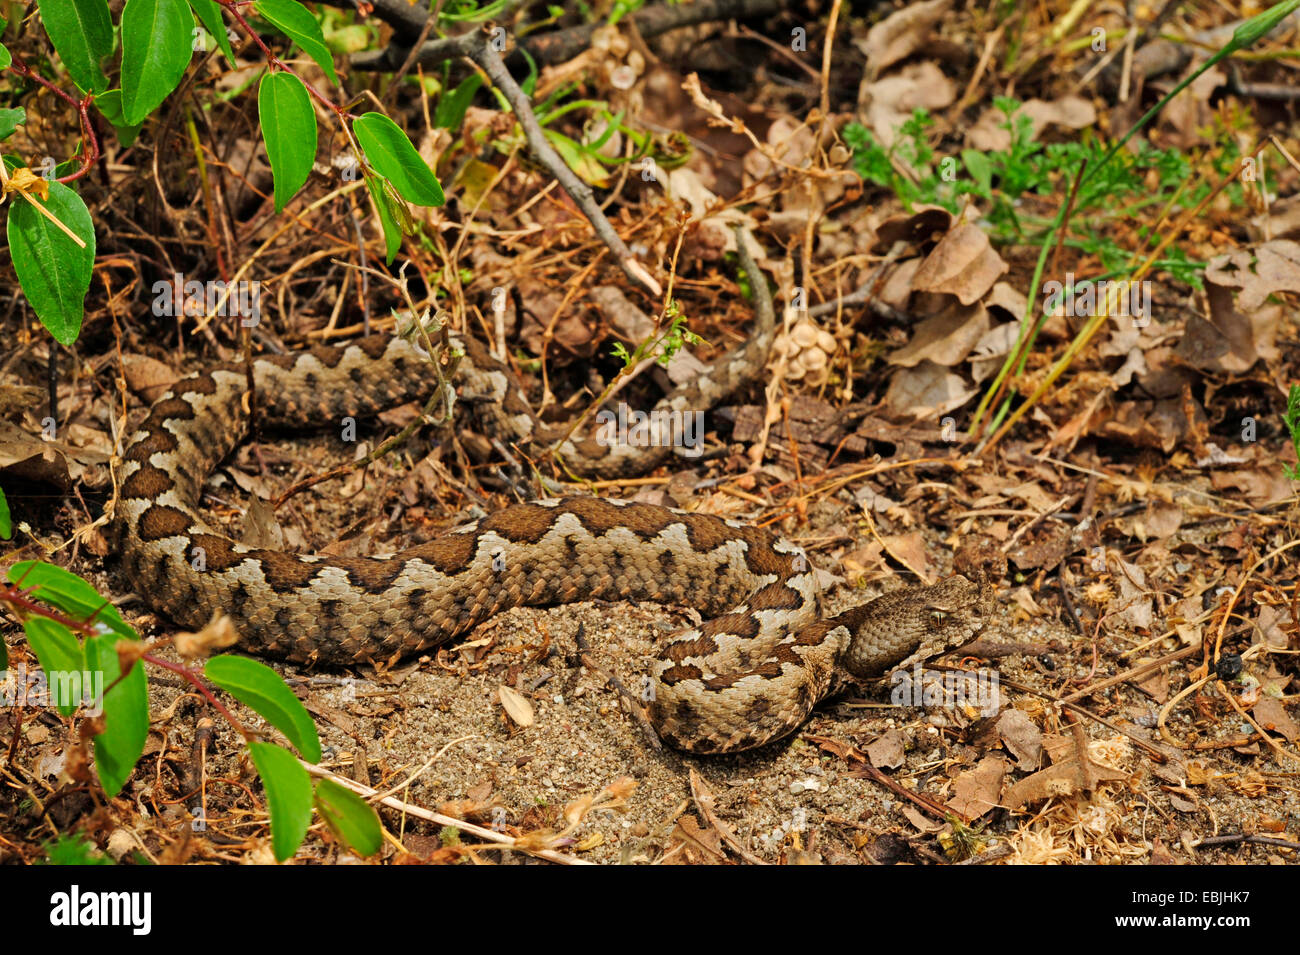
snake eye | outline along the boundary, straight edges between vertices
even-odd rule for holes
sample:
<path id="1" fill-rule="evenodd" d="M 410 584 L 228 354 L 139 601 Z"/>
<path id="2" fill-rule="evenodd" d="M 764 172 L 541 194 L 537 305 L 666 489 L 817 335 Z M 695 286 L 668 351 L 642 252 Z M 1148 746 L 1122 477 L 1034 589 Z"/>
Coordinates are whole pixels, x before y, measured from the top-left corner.
<path id="1" fill-rule="evenodd" d="M 930 613 L 931 620 L 936 628 L 942 627 L 945 620 L 951 615 L 947 612 L 938 610 L 931 610 Z"/>

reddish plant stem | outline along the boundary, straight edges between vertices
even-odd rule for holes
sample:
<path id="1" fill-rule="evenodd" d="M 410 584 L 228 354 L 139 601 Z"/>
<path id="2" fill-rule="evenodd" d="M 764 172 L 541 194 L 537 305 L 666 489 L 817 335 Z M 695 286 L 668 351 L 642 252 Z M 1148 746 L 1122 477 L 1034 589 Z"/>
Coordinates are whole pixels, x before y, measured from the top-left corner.
<path id="1" fill-rule="evenodd" d="M 82 140 L 85 148 L 80 167 L 74 172 L 55 180 L 64 184 L 83 177 L 98 160 L 100 147 L 88 109 L 94 100 L 94 93 L 88 93 L 80 100 L 56 86 L 29 68 L 20 56 L 12 55 L 12 62 L 9 69 L 17 75 L 46 89 L 62 99 L 78 112 L 82 131 Z"/>
<path id="2" fill-rule="evenodd" d="M 29 592 L 19 589 L 16 585 L 0 589 L 0 602 L 7 602 L 27 613 L 44 617 L 87 636 L 99 635 L 91 621 L 78 621 L 64 616 L 28 599 Z M 247 740 L 254 738 L 213 694 L 195 671 L 181 665 L 172 663 L 147 653 L 141 653 L 140 659 L 179 675 L 194 686 L 223 717 Z M 113 685 L 120 681 L 121 676 Z"/>
<path id="3" fill-rule="evenodd" d="M 195 687 L 217 711 L 243 736 L 246 741 L 250 741 L 254 738 L 239 722 L 235 717 L 214 695 L 195 671 L 180 664 L 175 664 L 146 653 L 141 655 L 142 660 L 167 670 L 181 677 Z"/>
<path id="4" fill-rule="evenodd" d="M 27 599 L 32 591 L 21 589 L 15 585 L 0 590 L 0 602 L 7 602 L 30 614 L 44 617 L 69 628 L 86 636 L 95 636 L 101 633 L 93 626 L 93 620 L 80 621 L 69 618 Z"/>
<path id="5" fill-rule="evenodd" d="M 243 30 L 259 48 L 271 66 L 289 73 L 297 77 L 313 97 L 342 120 L 347 114 L 343 109 L 332 102 L 275 55 L 238 10 L 239 0 L 217 0 L 227 10 Z"/>

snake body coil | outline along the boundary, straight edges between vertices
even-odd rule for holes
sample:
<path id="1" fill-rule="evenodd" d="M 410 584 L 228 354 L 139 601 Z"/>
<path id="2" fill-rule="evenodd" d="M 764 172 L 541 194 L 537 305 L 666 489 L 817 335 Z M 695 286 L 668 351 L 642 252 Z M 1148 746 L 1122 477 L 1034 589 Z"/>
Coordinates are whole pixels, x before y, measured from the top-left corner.
<path id="1" fill-rule="evenodd" d="M 246 649 L 300 663 L 338 665 L 386 661 L 452 641 L 502 609 L 595 599 L 652 601 L 695 606 L 705 622 L 668 640 L 651 670 L 650 719 L 665 740 L 690 752 L 709 753 L 749 749 L 794 731 L 839 679 L 859 679 L 960 644 L 979 629 L 984 590 L 960 575 L 928 587 L 898 591 L 830 618 L 822 617 L 812 567 L 799 547 L 737 522 L 645 504 L 579 497 L 515 505 L 391 557 L 326 557 L 247 547 L 212 529 L 197 513 L 204 478 L 246 434 L 245 368 L 226 364 L 184 378 L 154 404 L 125 452 L 116 514 L 125 569 L 145 601 L 180 624 L 196 629 L 219 613 L 231 616 Z M 253 360 L 260 412 L 269 425 L 323 426 L 428 394 L 430 356 L 406 339 L 374 337 L 345 346 Z M 463 355 L 449 382 L 510 441 L 527 442 L 538 425 L 507 374 L 471 341 L 450 342 Z M 770 304 L 754 338 L 690 390 L 664 400 L 703 407 L 754 374 L 754 356 L 765 356 L 771 330 Z M 590 449 L 567 443 L 561 453 L 598 474 L 620 470 L 619 449 Z"/>

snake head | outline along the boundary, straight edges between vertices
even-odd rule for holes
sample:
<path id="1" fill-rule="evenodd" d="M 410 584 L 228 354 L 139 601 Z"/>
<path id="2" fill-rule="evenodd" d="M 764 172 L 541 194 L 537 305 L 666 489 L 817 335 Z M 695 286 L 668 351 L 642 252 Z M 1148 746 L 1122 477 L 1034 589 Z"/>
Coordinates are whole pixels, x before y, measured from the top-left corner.
<path id="1" fill-rule="evenodd" d="M 959 574 L 917 592 L 919 596 L 923 595 L 932 630 L 907 657 L 893 669 L 901 669 L 958 647 L 970 641 L 983 627 L 995 608 L 995 599 L 992 586 L 972 581 Z"/>
<path id="2" fill-rule="evenodd" d="M 959 574 L 932 585 L 894 591 L 835 618 L 849 629 L 851 640 L 839 662 L 854 677 L 878 676 L 893 669 L 903 668 L 950 650 L 967 642 L 983 627 L 995 607 L 993 588 L 972 581 Z"/>
<path id="3" fill-rule="evenodd" d="M 982 627 L 984 618 L 994 609 L 995 603 L 993 592 L 990 586 L 972 581 L 960 573 L 928 587 L 920 588 L 916 593 L 923 598 L 927 609 L 938 624 L 945 627 L 973 624 L 975 632 Z"/>

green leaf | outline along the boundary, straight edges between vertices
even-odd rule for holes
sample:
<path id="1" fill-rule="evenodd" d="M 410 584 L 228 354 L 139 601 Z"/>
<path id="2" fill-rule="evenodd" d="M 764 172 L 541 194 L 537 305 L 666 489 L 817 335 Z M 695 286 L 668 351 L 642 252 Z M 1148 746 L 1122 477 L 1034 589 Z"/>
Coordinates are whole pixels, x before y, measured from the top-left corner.
<path id="1" fill-rule="evenodd" d="M 258 13 L 292 40 L 317 63 L 335 85 L 339 84 L 331 55 L 318 22 L 311 12 L 294 0 L 257 0 L 254 6 Z"/>
<path id="2" fill-rule="evenodd" d="M 88 684 L 83 649 L 75 635 L 64 625 L 44 617 L 33 616 L 24 621 L 24 629 L 31 647 L 44 673 L 49 699 L 65 717 L 73 715 L 82 701 L 98 703 L 85 698 L 92 689 Z"/>
<path id="3" fill-rule="evenodd" d="M 590 185 L 603 188 L 608 182 L 608 171 L 590 151 L 586 150 L 571 138 L 549 129 L 543 129 L 544 136 L 572 171 Z"/>
<path id="4" fill-rule="evenodd" d="M 386 245 L 386 263 L 391 264 L 401 244 L 402 232 L 396 221 L 383 190 L 384 180 L 366 170 L 364 174 L 366 184 L 379 214 Z"/>
<path id="5" fill-rule="evenodd" d="M 49 201 L 43 205 L 87 244 L 83 249 L 25 200 L 13 198 L 7 224 L 7 234 L 16 273 L 23 291 L 40 321 L 61 344 L 70 345 L 77 340 L 84 312 L 84 299 L 89 287 L 95 254 L 95 237 L 91 218 L 84 202 L 76 192 L 60 183 L 51 182 Z"/>
<path id="6" fill-rule="evenodd" d="M 114 128 L 119 142 L 124 147 L 128 147 L 134 143 L 143 125 L 131 125 L 127 124 L 122 112 L 122 94 L 120 89 L 112 89 L 98 95 L 95 99 L 95 104 Z"/>
<path id="7" fill-rule="evenodd" d="M 446 93 L 440 98 L 435 111 L 434 124 L 437 128 L 457 129 L 461 126 L 468 108 L 475 94 L 482 85 L 483 77 L 478 73 L 471 73 L 450 93 Z"/>
<path id="8" fill-rule="evenodd" d="M 392 182 L 402 197 L 409 202 L 423 206 L 441 206 L 446 201 L 441 186 L 408 137 L 391 119 L 379 112 L 369 112 L 354 120 L 353 129 L 366 157 L 378 173 Z"/>
<path id="9" fill-rule="evenodd" d="M 45 860 L 35 863 L 58 866 L 113 865 L 113 860 L 99 851 L 83 833 L 61 833 L 53 840 L 48 840 L 42 843 L 41 848 L 46 854 Z"/>
<path id="10" fill-rule="evenodd" d="M 86 643 L 86 660 L 92 675 L 101 673 L 105 690 L 103 701 L 104 732 L 94 737 L 95 760 L 101 783 L 106 794 L 111 798 L 120 792 L 133 767 L 142 755 L 148 732 L 149 719 L 147 685 L 144 667 L 138 664 L 132 667 L 130 673 L 118 682 L 121 672 L 116 651 L 117 636 L 91 637 Z"/>
<path id="11" fill-rule="evenodd" d="M 535 59 L 528 51 L 526 47 L 520 46 L 516 48 L 524 57 L 528 65 L 528 72 L 525 78 L 521 83 L 520 86 L 525 95 L 531 98 L 533 95 L 539 75 L 539 71 Z"/>
<path id="12" fill-rule="evenodd" d="M 373 855 L 379 851 L 383 842 L 382 830 L 379 818 L 373 807 L 353 791 L 329 779 L 322 779 L 316 784 L 315 805 L 322 818 L 334 833 L 363 856 Z"/>
<path id="13" fill-rule="evenodd" d="M 11 516 L 5 495 L 2 488 L 0 488 L 0 539 L 9 540 L 12 535 L 12 523 Z"/>
<path id="14" fill-rule="evenodd" d="M 965 166 L 977 187 L 976 195 L 986 198 L 991 197 L 993 168 L 990 158 L 985 153 L 975 150 L 967 149 L 962 151 L 961 155 Z"/>
<path id="15" fill-rule="evenodd" d="M 306 182 L 312 168 L 317 148 L 317 123 L 307 90 L 301 80 L 293 74 L 281 72 L 265 74 L 260 84 L 258 96 L 259 117 L 273 176 L 276 213 L 280 212 Z"/>
<path id="16" fill-rule="evenodd" d="M 124 124 L 139 125 L 179 84 L 192 55 L 192 31 L 194 18 L 184 0 L 127 0 L 121 19 L 122 47 L 121 85 Z"/>
<path id="17" fill-rule="evenodd" d="M 8 51 L 3 45 L 0 45 L 0 70 L 4 69 L 10 66 L 12 62 L 11 54 Z"/>
<path id="18" fill-rule="evenodd" d="M 252 758 L 266 791 L 270 816 L 274 854 L 279 861 L 290 859 L 301 843 L 310 823 L 313 802 L 311 781 L 308 773 L 290 752 L 276 745 L 250 741 L 249 747 Z"/>
<path id="19" fill-rule="evenodd" d="M 212 0 L 188 0 L 191 8 L 209 34 L 213 36 L 217 44 L 230 63 L 232 67 L 238 67 L 225 27 L 224 22 L 217 4 Z"/>
<path id="20" fill-rule="evenodd" d="M 6 108 L 0 110 L 0 140 L 4 139 L 13 133 L 17 126 L 25 124 L 26 120 L 25 108 Z M 4 65 L 0 65 L 1 70 Z"/>
<path id="21" fill-rule="evenodd" d="M 251 708 L 283 733 L 304 758 L 313 763 L 318 763 L 322 755 L 319 740 L 313 721 L 301 703 L 276 672 L 266 665 L 247 658 L 229 655 L 220 655 L 210 659 L 205 666 L 205 677 Z"/>
<path id="22" fill-rule="evenodd" d="M 38 561 L 21 561 L 8 568 L 7 578 L 25 589 L 32 589 L 33 597 L 61 611 L 70 618 L 79 621 L 89 621 L 92 617 L 101 630 L 128 639 L 139 639 L 138 634 L 124 622 L 117 608 L 103 597 L 88 583 L 76 575 L 58 566 Z"/>
<path id="23" fill-rule="evenodd" d="M 113 26 L 106 0 L 38 0 L 38 9 L 47 34 L 76 85 L 83 91 L 99 92 L 108 88 L 108 82 L 99 64 L 113 52 Z"/>

